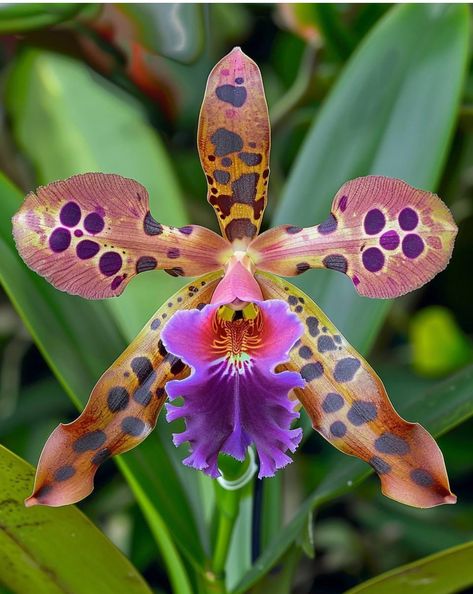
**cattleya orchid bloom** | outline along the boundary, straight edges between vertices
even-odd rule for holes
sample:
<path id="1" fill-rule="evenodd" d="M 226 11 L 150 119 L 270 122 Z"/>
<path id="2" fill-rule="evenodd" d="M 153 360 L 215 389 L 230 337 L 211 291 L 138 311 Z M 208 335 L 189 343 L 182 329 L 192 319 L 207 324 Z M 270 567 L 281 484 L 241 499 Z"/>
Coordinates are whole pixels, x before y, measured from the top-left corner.
<path id="1" fill-rule="evenodd" d="M 88 173 L 52 183 L 29 194 L 13 221 L 17 248 L 27 264 L 59 289 L 91 299 L 118 296 L 135 275 L 158 268 L 172 275 L 199 276 L 162 306 L 128 348 L 99 379 L 82 414 L 72 423 L 56 427 L 41 454 L 34 491 L 25 504 L 58 506 L 79 501 L 92 491 L 95 472 L 103 460 L 137 446 L 154 428 L 159 412 L 169 397 L 167 420 L 185 419 L 186 430 L 174 436 L 175 445 L 188 441 L 191 454 L 183 462 L 214 477 L 219 476 L 218 455 L 223 452 L 241 461 L 253 445 L 259 457 L 259 477 L 268 477 L 287 464 L 301 439 L 301 428 L 291 428 L 299 403 L 305 408 L 316 430 L 339 450 L 368 462 L 380 476 L 383 494 L 409 505 L 425 507 L 454 502 L 440 449 L 426 430 L 397 416 L 380 379 L 311 299 L 292 284 L 273 275 L 296 276 L 312 268 L 328 268 L 348 275 L 360 295 L 390 299 L 423 285 L 448 264 L 457 230 L 449 210 L 436 195 L 410 187 L 403 181 L 373 175 L 345 183 L 335 197 L 327 220 L 308 229 L 286 224 L 257 235 L 266 205 L 271 130 L 259 68 L 237 47 L 216 65 L 209 77 L 199 121 L 198 151 L 208 182 L 208 200 L 217 214 L 222 236 L 199 226 L 169 227 L 157 222 L 149 211 L 147 190 L 137 182 L 114 174 Z"/>

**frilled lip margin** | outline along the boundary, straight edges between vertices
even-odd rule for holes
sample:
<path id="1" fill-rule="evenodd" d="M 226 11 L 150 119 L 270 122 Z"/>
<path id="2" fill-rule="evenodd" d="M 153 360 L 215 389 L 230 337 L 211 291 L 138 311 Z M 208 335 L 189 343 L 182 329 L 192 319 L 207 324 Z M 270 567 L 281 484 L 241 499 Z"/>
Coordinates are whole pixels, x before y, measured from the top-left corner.
<path id="1" fill-rule="evenodd" d="M 186 430 L 174 436 L 175 446 L 189 441 L 191 455 L 184 460 L 184 464 L 203 471 L 215 478 L 219 476 L 218 455 L 223 452 L 239 460 L 244 460 L 248 446 L 254 444 L 260 460 L 259 477 L 269 477 L 291 461 L 286 451 L 295 451 L 302 437 L 302 430 L 289 428 L 298 415 L 288 395 L 291 389 L 304 386 L 304 381 L 298 373 L 289 371 L 275 372 L 276 366 L 289 360 L 289 351 L 302 334 L 303 328 L 296 315 L 292 313 L 285 302 L 278 300 L 255 302 L 252 315 L 234 314 L 225 317 L 225 307 L 208 305 L 202 309 L 176 312 L 163 331 L 162 339 L 168 351 L 182 359 L 193 371 L 187 379 L 170 381 L 166 387 L 171 402 L 182 396 L 183 405 L 167 404 L 167 421 L 184 418 Z"/>

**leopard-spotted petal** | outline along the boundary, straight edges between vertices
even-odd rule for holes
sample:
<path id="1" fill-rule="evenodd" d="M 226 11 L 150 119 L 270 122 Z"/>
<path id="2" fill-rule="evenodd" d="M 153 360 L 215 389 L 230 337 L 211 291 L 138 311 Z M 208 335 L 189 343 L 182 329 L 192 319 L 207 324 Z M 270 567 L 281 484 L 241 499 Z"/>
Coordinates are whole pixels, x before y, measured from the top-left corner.
<path id="1" fill-rule="evenodd" d="M 249 252 L 257 268 L 284 276 L 292 276 L 302 273 L 311 268 L 326 268 L 343 272 L 351 278 L 358 293 L 367 297 L 390 298 L 402 295 L 423 285 L 446 267 L 451 256 L 457 228 L 450 212 L 443 202 L 434 194 L 413 188 L 403 181 L 379 176 L 357 178 L 344 184 L 335 197 L 330 215 L 327 220 L 317 226 L 305 228 L 286 225 L 269 230 L 252 242 Z"/>
<path id="2" fill-rule="evenodd" d="M 29 194 L 13 220 L 13 231 L 19 253 L 29 266 L 44 277 L 58 289 L 92 299 L 116 296 L 122 293 L 127 283 L 137 274 L 154 269 L 164 269 L 172 275 L 198 276 L 222 268 L 218 256 L 230 247 L 221 237 L 211 231 L 199 226 L 167 227 L 155 221 L 149 210 L 148 194 L 145 188 L 136 181 L 112 174 L 88 173 L 52 183 Z"/>
<path id="3" fill-rule="evenodd" d="M 292 351 L 290 369 L 298 369 L 306 382 L 305 388 L 295 388 L 295 394 L 311 418 L 314 428 L 333 445 L 342 451 L 370 463 L 381 479 L 382 490 L 385 495 L 405 504 L 425 508 L 456 501 L 456 497 L 451 493 L 442 454 L 435 441 L 425 429 L 418 424 L 407 422 L 396 413 L 379 378 L 369 365 L 343 337 L 315 303 L 296 287 L 267 273 L 259 273 L 257 278 L 266 299 L 284 299 L 304 323 L 305 332 Z"/>
<path id="4" fill-rule="evenodd" d="M 188 371 L 185 365 L 176 357 L 167 353 L 160 338 L 163 329 L 170 318 L 177 310 L 189 308 L 202 308 L 208 303 L 220 277 L 219 273 L 215 273 L 198 279 L 178 292 L 160 308 L 131 344 L 98 381 L 82 414 L 72 423 L 59 425 L 53 432 L 44 447 L 38 466 L 33 494 L 26 501 L 26 506 L 39 505 L 59 506 L 77 502 L 92 492 L 94 477 L 99 465 L 111 456 L 130 450 L 142 442 L 155 426 L 157 418 L 166 399 L 165 384 L 169 379 L 184 377 Z"/>
<path id="5" fill-rule="evenodd" d="M 231 241 L 239 240 L 246 245 L 258 232 L 266 204 L 267 187 L 269 172 L 270 133 L 268 113 L 260 71 L 256 64 L 238 48 L 235 48 L 216 65 L 209 76 L 199 119 L 198 146 L 201 163 L 207 178 L 208 186 L 208 201 L 215 208 L 222 234 Z"/>

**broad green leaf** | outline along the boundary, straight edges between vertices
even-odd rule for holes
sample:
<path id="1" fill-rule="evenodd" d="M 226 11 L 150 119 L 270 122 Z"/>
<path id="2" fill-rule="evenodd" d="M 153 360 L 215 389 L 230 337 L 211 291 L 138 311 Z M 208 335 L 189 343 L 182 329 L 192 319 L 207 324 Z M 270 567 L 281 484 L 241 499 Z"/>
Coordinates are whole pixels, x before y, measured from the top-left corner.
<path id="1" fill-rule="evenodd" d="M 10 589 L 17 594 L 62 594 L 67 591 L 76 594 L 89 594 L 93 592 L 113 592 L 117 594 L 152 594 L 150 590 L 138 572 L 116 547 L 74 506 L 55 509 L 42 507 L 26 508 L 23 502 L 29 491 L 34 474 L 34 468 L 0 445 L 0 586 Z"/>
<path id="2" fill-rule="evenodd" d="M 58 3 L 54 4 L 46 3 L 27 3 L 21 4 L 17 3 L 11 4 L 3 3 L 0 7 L 0 34 L 15 34 L 27 31 L 40 29 L 52 26 L 74 18 L 84 11 L 90 14 L 94 9 L 94 4 L 84 3 Z"/>
<path id="3" fill-rule="evenodd" d="M 385 573 L 349 590 L 346 594 L 403 594 L 453 594 L 473 585 L 473 541 L 443 551 Z"/>
<path id="4" fill-rule="evenodd" d="M 83 407 L 93 386 L 100 375 L 125 347 L 125 341 L 116 328 L 109 310 L 101 303 L 88 302 L 59 292 L 26 267 L 16 251 L 11 233 L 11 218 L 22 198 L 21 194 L 0 173 L 0 194 L 2 198 L 0 205 L 0 281 L 29 330 L 42 353 L 61 383 L 79 408 Z M 119 460 L 119 465 L 127 478 L 147 518 L 164 556 L 169 558 L 175 570 L 168 567 L 172 581 L 181 579 L 184 570 L 180 566 L 170 534 L 194 565 L 202 564 L 203 552 L 197 532 L 196 524 L 180 479 L 158 436 L 160 429 L 167 431 L 166 438 L 170 439 L 169 430 L 165 424 L 151 434 L 142 445 Z"/>
<path id="5" fill-rule="evenodd" d="M 302 538 L 306 527 L 308 515 L 315 509 L 352 489 L 372 473 L 367 465 L 356 459 L 340 456 L 339 461 L 320 484 L 298 509 L 294 517 L 271 542 L 252 568 L 242 580 L 234 592 L 240 594 L 245 592 L 272 567 L 276 564 L 278 560 L 298 538 Z M 473 365 L 445 381 L 426 391 L 412 394 L 408 402 L 402 398 L 403 394 L 393 394 L 393 400 L 399 413 L 405 418 L 420 422 L 435 436 L 439 436 L 473 416 Z"/>
<path id="6" fill-rule="evenodd" d="M 438 183 L 447 154 L 455 122 L 465 72 L 469 34 L 469 14 L 466 5 L 405 4 L 394 8 L 377 24 L 355 52 L 323 106 L 304 144 L 292 170 L 274 218 L 273 224 L 315 225 L 327 217 L 333 196 L 345 181 L 362 175 L 377 174 L 400 178 L 415 186 L 433 191 Z M 330 271 L 305 272 L 297 283 L 312 296 L 354 346 L 365 352 L 369 349 L 390 307 L 390 302 L 371 300 L 357 296 L 349 279 Z"/>
<path id="7" fill-rule="evenodd" d="M 136 179 L 149 190 L 151 210 L 157 220 L 173 225 L 185 225 L 187 220 L 179 188 L 171 166 L 170 159 L 161 140 L 151 127 L 138 104 L 85 65 L 66 56 L 27 49 L 14 64 L 8 86 L 7 103 L 12 119 L 14 132 L 18 143 L 34 165 L 38 175 L 37 184 L 43 184 L 79 173 L 94 171 L 118 174 Z M 180 285 L 180 281 L 162 273 L 150 272 L 134 279 L 123 295 L 108 302 L 127 338 L 131 340 L 154 312 Z"/>
<path id="8" fill-rule="evenodd" d="M 203 7 L 199 4 L 167 3 L 160 4 L 154 3 L 145 4 L 141 3 L 118 3 L 108 10 L 108 17 L 113 19 L 114 12 L 119 13 L 118 17 L 121 21 L 125 17 L 132 32 L 133 41 L 138 42 L 149 51 L 182 62 L 191 62 L 197 58 L 203 47 L 204 31 Z"/>

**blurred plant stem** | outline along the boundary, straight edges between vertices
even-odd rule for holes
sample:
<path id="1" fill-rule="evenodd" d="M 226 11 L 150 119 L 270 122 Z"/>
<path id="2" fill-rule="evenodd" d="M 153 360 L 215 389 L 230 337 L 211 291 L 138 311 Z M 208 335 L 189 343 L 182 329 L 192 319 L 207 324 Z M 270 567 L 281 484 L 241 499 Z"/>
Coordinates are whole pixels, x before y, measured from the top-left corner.
<path id="1" fill-rule="evenodd" d="M 279 126 L 284 122 L 287 117 L 300 103 L 304 97 L 308 89 L 314 73 L 318 49 L 312 45 L 307 45 L 305 49 L 295 81 L 289 89 L 274 106 L 271 111 L 271 124 L 273 133 L 277 131 Z"/>
<path id="2" fill-rule="evenodd" d="M 241 497 L 245 492 L 245 487 L 250 484 L 257 470 L 257 466 L 254 459 L 254 454 L 252 450 L 248 450 L 247 458 L 241 463 L 227 456 L 219 456 L 219 468 L 222 475 L 214 483 L 217 513 L 217 531 L 213 556 L 211 563 L 211 570 L 204 575 L 206 591 L 215 594 L 225 594 L 227 591 L 225 583 L 225 570 L 230 549 L 233 531 L 239 513 Z"/>

